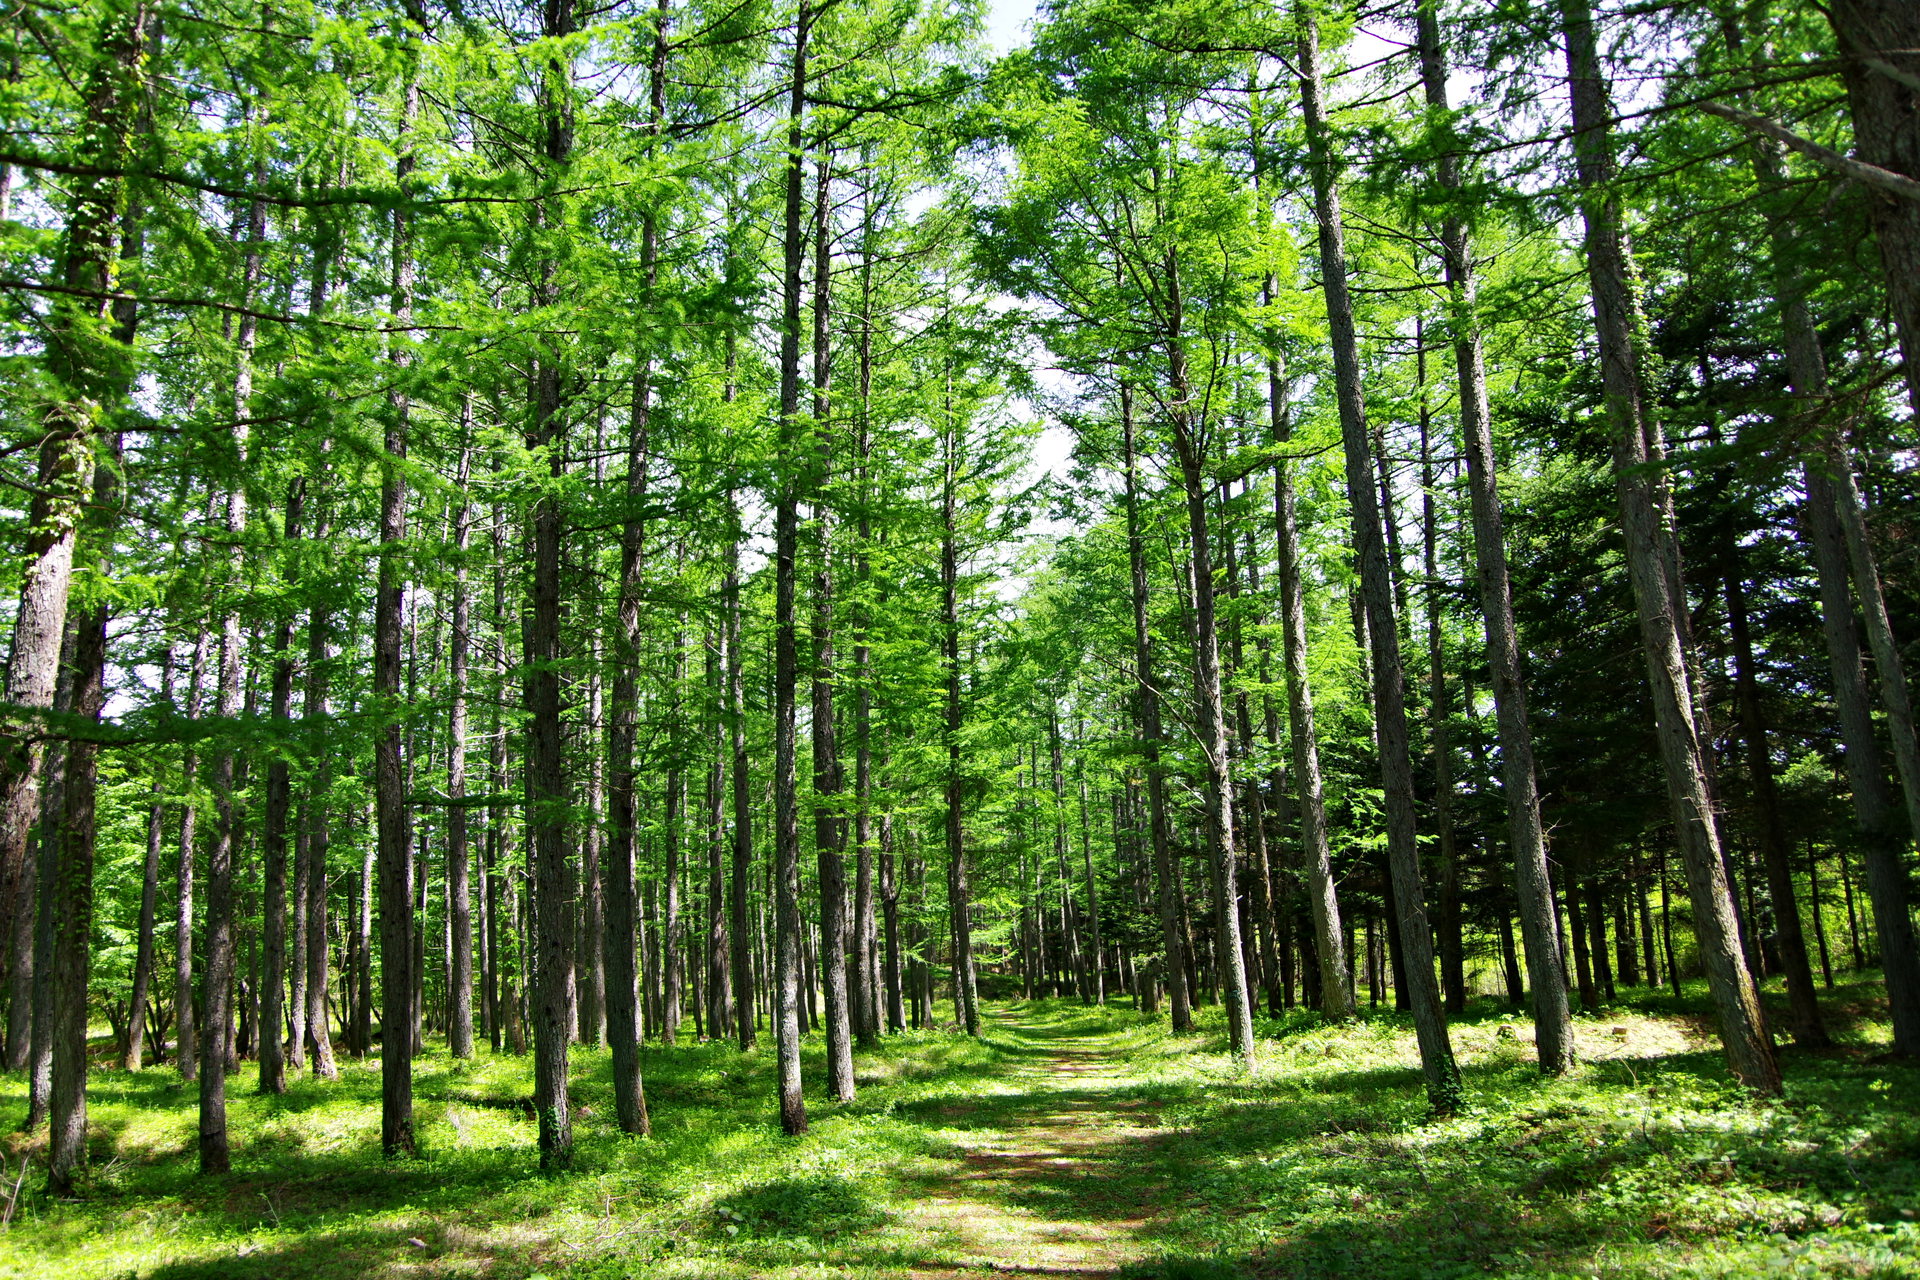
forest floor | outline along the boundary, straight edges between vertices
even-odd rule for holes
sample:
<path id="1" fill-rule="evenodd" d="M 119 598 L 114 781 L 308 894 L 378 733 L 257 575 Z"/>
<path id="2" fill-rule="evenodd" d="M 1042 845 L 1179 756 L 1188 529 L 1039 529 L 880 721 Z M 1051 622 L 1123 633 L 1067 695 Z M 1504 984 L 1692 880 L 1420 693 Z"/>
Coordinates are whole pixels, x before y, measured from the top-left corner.
<path id="1" fill-rule="evenodd" d="M 93 1172 L 82 1200 L 49 1203 L 30 1175 L 0 1242 L 0 1277 L 178 1280 L 373 1280 L 384 1277 L 685 1280 L 833 1276 L 918 1280 L 997 1275 L 1223 1280 L 1227 1277 L 1920 1277 L 1920 1067 L 1889 1059 L 1875 984 L 1860 977 L 1827 997 L 1840 1047 L 1816 1054 L 1785 1048 L 1786 1098 L 1762 1103 L 1735 1087 L 1704 1038 L 1705 993 L 1623 992 L 1620 1003 L 1576 1020 L 1583 1064 L 1558 1082 L 1537 1076 L 1526 1021 L 1488 1002 L 1452 1024 L 1470 1101 L 1458 1117 L 1427 1116 L 1408 1022 L 1384 1010 L 1337 1029 L 1304 1012 L 1260 1021 L 1260 1067 L 1246 1079 L 1223 1051 L 1217 1010 L 1201 1010 L 1199 1035 L 1178 1038 L 1123 1005 L 1091 1010 L 1068 1000 L 994 1005 L 979 1041 L 948 1030 L 904 1033 L 857 1055 L 860 1099 L 842 1107 L 810 1094 L 813 1128 L 797 1140 L 780 1136 L 772 1111 L 771 1049 L 745 1054 L 724 1043 L 646 1051 L 653 1138 L 626 1138 L 612 1126 L 606 1053 L 581 1048 L 573 1060 L 577 1162 L 563 1175 L 536 1171 L 528 1061 L 502 1055 L 459 1063 L 430 1052 L 415 1077 L 422 1159 L 380 1161 L 377 1064 L 345 1062 L 337 1082 L 299 1079 L 279 1098 L 255 1094 L 250 1064 L 230 1080 L 235 1172 L 208 1180 L 194 1174 L 195 1091 L 162 1065 L 132 1074 L 101 1066 L 92 1078 Z M 16 1127 L 24 1109 L 23 1080 L 0 1076 L 0 1130 Z M 0 1205 L 39 1140 L 10 1135 Z M 808 1041 L 808 1084 L 822 1076 L 817 1037 Z"/>

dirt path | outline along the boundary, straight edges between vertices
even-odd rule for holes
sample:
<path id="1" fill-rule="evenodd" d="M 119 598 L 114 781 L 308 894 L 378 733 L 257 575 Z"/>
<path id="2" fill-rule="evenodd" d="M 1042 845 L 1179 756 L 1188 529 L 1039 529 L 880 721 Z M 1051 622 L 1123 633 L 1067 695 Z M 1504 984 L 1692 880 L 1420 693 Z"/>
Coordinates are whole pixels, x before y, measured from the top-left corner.
<path id="1" fill-rule="evenodd" d="M 1150 1252 L 1139 1236 L 1154 1214 L 1156 1195 L 1120 1178 L 1117 1162 L 1128 1145 L 1159 1131 L 1155 1112 L 1120 1092 L 1129 1081 L 1124 1069 L 1115 1066 L 1110 1038 L 1036 1027 L 1007 1012 L 994 1015 L 1002 1030 L 1014 1033 L 1033 1057 L 1005 1078 L 1012 1089 L 946 1108 L 947 1119 L 965 1132 L 963 1169 L 945 1183 L 933 1185 L 914 1211 L 927 1227 L 947 1237 L 955 1262 L 942 1266 L 923 1265 L 908 1273 L 917 1280 L 951 1280 L 952 1276 L 990 1274 L 1108 1277 Z"/>

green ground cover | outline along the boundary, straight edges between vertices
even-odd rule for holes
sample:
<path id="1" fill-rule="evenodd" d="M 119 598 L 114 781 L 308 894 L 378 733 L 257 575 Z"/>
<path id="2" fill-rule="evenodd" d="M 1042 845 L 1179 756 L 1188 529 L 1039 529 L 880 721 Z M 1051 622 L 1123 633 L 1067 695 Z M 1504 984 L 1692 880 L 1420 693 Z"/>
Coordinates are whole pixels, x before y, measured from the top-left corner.
<path id="1" fill-rule="evenodd" d="M 465 1065 L 429 1053 L 417 1081 L 424 1158 L 395 1164 L 379 1160 L 377 1067 L 347 1063 L 338 1082 L 297 1081 L 283 1098 L 252 1095 L 250 1066 L 233 1079 L 234 1174 L 203 1180 L 193 1170 L 195 1095 L 166 1069 L 97 1072 L 91 1091 L 95 1165 L 83 1200 L 51 1203 L 27 1185 L 0 1243 L 0 1276 L 37 1278 L 534 1277 L 946 1276 L 1020 1271 L 1123 1276 L 1795 1276 L 1920 1277 L 1920 1068 L 1884 1057 L 1884 1033 L 1865 982 L 1833 993 L 1844 1046 L 1819 1055 L 1786 1050 L 1786 1098 L 1762 1104 L 1737 1090 L 1698 1031 L 1704 997 L 1641 996 L 1579 1023 L 1584 1063 L 1570 1079 L 1545 1083 L 1532 1070 L 1525 1022 L 1489 1005 L 1454 1023 L 1471 1105 L 1444 1122 L 1425 1116 L 1409 1027 L 1389 1013 L 1335 1030 L 1304 1014 L 1263 1022 L 1262 1064 L 1253 1080 L 1237 1079 L 1204 1010 L 1201 1035 L 1180 1040 L 1123 1007 L 1092 1011 L 1066 1002 L 1000 1005 L 979 1043 L 950 1032 L 907 1033 L 858 1058 L 860 1101 L 838 1108 L 812 1096 L 813 1132 L 783 1139 L 770 1106 L 772 1054 L 701 1044 L 646 1055 L 655 1137 L 627 1139 L 613 1129 L 605 1054 L 576 1051 L 577 1168 L 553 1177 L 536 1172 L 528 1060 L 486 1056 Z M 25 1106 L 21 1079 L 0 1082 L 0 1125 L 16 1126 Z M 11 1173 L 33 1146 L 14 1136 Z M 1059 1231 L 1044 1259 L 1028 1245 Z"/>

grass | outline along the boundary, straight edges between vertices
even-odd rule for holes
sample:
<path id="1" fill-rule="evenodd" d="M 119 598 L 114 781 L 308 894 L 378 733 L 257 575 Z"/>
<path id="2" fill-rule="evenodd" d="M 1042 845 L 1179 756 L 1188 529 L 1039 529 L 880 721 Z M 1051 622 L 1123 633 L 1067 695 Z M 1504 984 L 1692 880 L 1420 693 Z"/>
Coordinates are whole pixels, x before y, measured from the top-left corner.
<path id="1" fill-rule="evenodd" d="M 1885 1057 L 1886 1031 L 1869 982 L 1833 993 L 1842 1047 L 1818 1055 L 1785 1049 L 1786 1098 L 1764 1103 L 1737 1089 L 1699 1032 L 1705 996 L 1639 994 L 1578 1023 L 1583 1065 L 1559 1082 L 1537 1077 L 1526 1022 L 1488 1004 L 1453 1024 L 1470 1100 L 1463 1114 L 1437 1122 L 1426 1115 L 1409 1025 L 1391 1013 L 1332 1029 L 1306 1013 L 1261 1022 L 1261 1064 L 1251 1080 L 1235 1076 L 1213 1009 L 1185 1039 L 1127 1010 L 1054 1002 L 1001 1006 L 981 1042 L 946 1032 L 909 1032 L 857 1057 L 860 1100 L 842 1107 L 810 1095 L 813 1131 L 798 1140 L 780 1136 L 772 1106 L 772 1055 L 708 1043 L 645 1054 L 655 1137 L 631 1139 L 614 1130 L 605 1053 L 575 1050 L 576 1168 L 550 1177 L 536 1171 L 529 1060 L 501 1056 L 460 1063 L 428 1053 L 416 1083 L 422 1160 L 380 1161 L 378 1068 L 349 1062 L 331 1084 L 300 1079 L 280 1098 L 255 1095 L 250 1065 L 230 1080 L 235 1172 L 208 1180 L 194 1174 L 195 1093 L 164 1068 L 95 1071 L 90 1091 L 94 1165 L 84 1198 L 61 1204 L 27 1193 L 0 1242 L 0 1277 L 150 1278 L 591 1277 L 901 1276 L 979 1272 L 996 1244 L 1059 1229 L 1080 1271 L 1128 1277 L 1763 1276 L 1920 1277 L 1920 1068 Z M 24 1083 L 0 1076 L 0 1126 L 14 1127 L 24 1112 Z"/>

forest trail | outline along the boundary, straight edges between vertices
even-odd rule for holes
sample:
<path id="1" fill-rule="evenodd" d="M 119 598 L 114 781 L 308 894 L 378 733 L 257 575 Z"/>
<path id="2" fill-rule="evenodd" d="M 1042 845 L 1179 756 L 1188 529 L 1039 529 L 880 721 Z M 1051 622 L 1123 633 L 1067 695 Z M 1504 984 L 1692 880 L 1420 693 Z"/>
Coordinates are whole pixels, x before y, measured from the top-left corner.
<path id="1" fill-rule="evenodd" d="M 1016 1089 L 944 1106 L 944 1121 L 968 1133 L 961 1171 L 929 1186 L 913 1212 L 926 1226 L 948 1238 L 957 1257 L 948 1265 L 921 1265 L 908 1273 L 915 1280 L 951 1280 L 953 1276 L 1001 1274 L 1047 1276 L 1112 1277 L 1150 1252 L 1140 1237 L 1163 1199 L 1157 1188 L 1141 1187 L 1120 1175 L 1129 1146 L 1161 1134 L 1157 1111 L 1125 1093 L 1132 1082 L 1111 1035 L 1033 1022 L 1008 1009 L 989 1014 L 1029 1057 L 1005 1077 Z"/>

